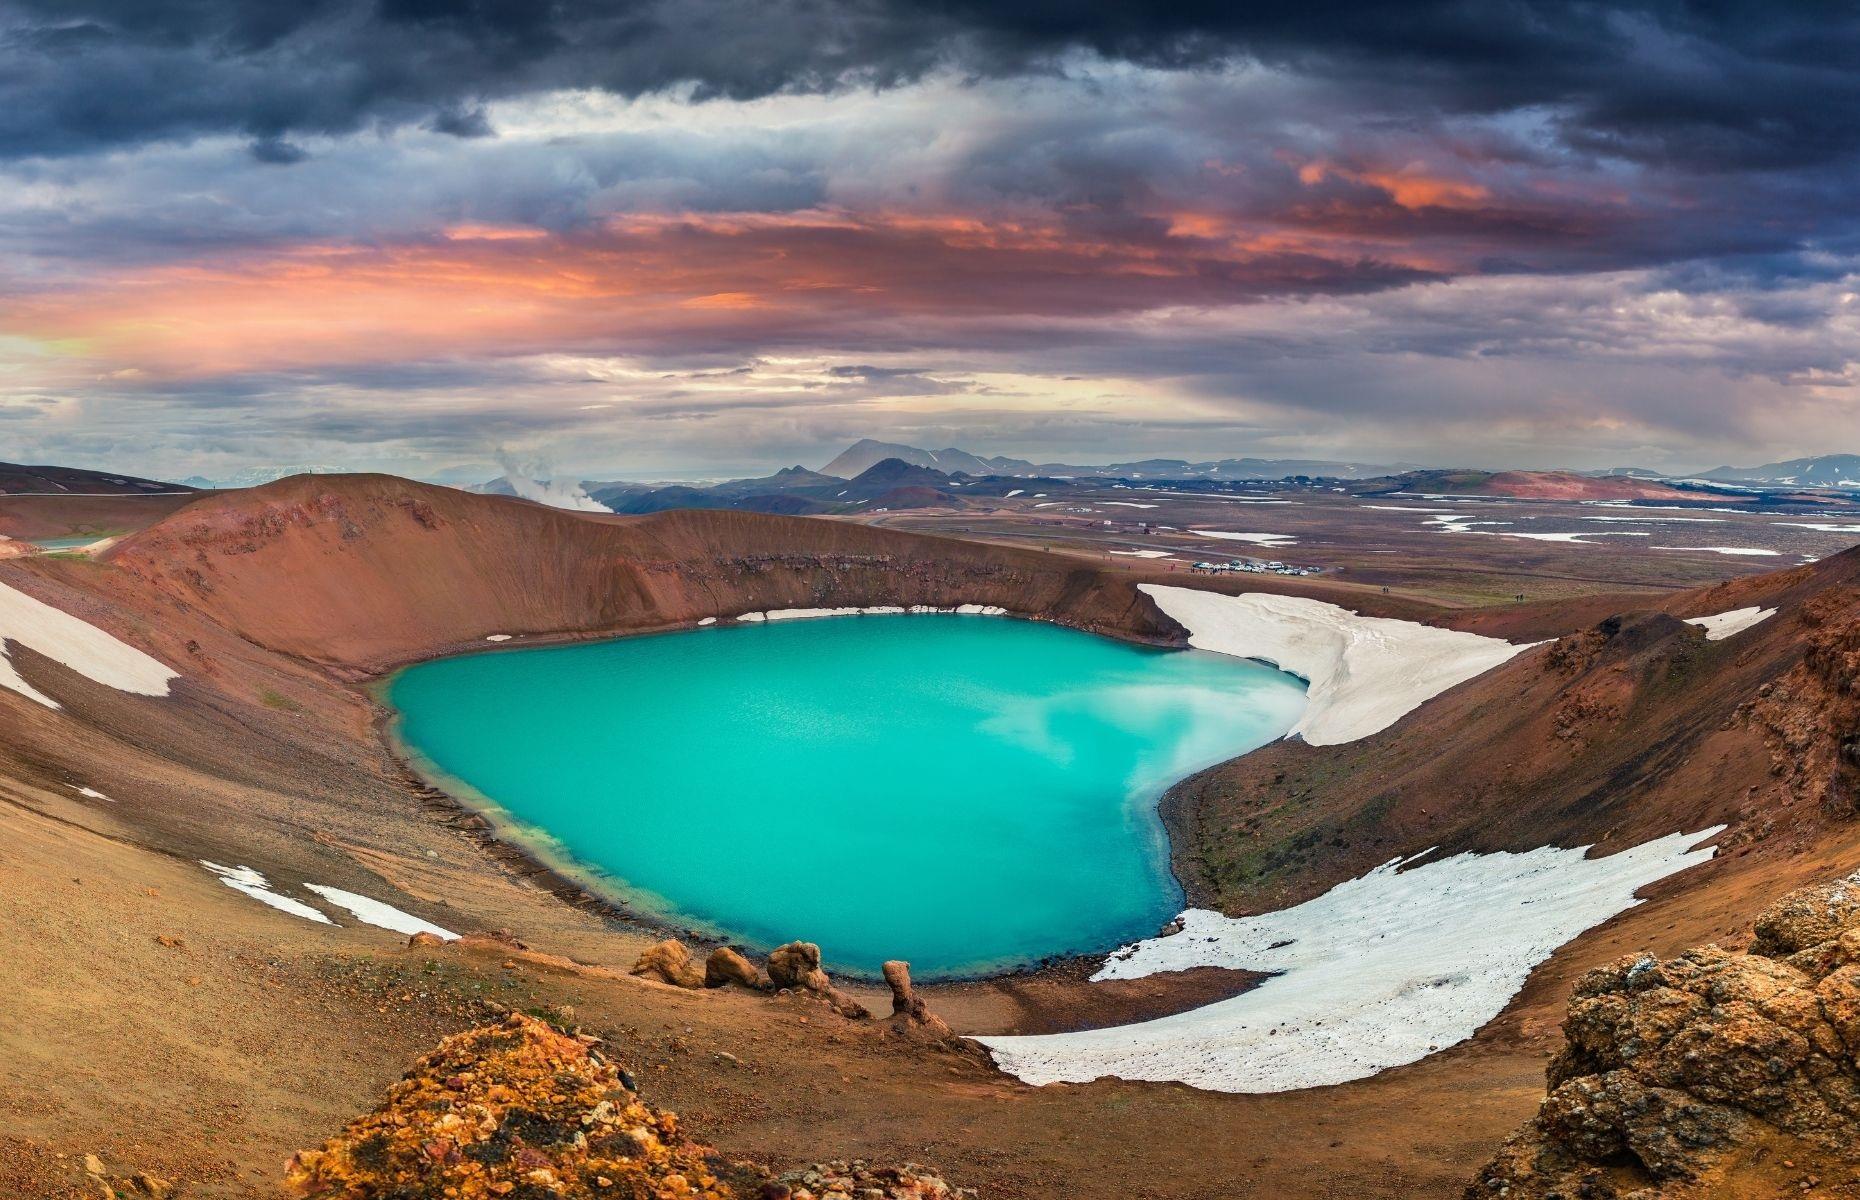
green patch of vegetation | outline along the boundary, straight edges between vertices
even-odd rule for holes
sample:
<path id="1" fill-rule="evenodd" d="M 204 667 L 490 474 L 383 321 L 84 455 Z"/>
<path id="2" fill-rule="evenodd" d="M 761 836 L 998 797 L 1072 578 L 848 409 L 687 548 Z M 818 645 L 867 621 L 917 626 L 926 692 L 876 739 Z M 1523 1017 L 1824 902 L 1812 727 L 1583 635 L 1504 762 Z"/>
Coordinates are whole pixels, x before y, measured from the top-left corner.
<path id="1" fill-rule="evenodd" d="M 297 702 L 271 689 L 266 689 L 261 694 L 261 700 L 264 705 L 275 710 L 291 713 L 301 712 L 303 706 Z"/>

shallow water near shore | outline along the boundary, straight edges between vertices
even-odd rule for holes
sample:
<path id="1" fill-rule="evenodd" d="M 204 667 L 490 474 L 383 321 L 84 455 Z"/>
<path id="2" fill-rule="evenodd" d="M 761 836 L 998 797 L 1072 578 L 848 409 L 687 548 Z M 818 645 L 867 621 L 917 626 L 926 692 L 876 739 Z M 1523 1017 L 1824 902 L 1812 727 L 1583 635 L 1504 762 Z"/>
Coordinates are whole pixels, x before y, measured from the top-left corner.
<path id="1" fill-rule="evenodd" d="M 831 964 L 872 973 L 885 958 L 907 958 L 924 978 L 1008 970 L 1059 954 L 1101 951 L 1153 933 L 1182 906 L 1155 801 L 1175 779 L 1281 736 L 1304 708 L 1303 682 L 1258 664 L 1202 651 L 1156 651 L 1033 621 L 915 614 L 788 621 L 474 655 L 417 665 L 398 674 L 386 689 L 406 745 L 436 769 L 476 790 L 646 914 L 764 948 L 795 938 L 818 941 Z"/>

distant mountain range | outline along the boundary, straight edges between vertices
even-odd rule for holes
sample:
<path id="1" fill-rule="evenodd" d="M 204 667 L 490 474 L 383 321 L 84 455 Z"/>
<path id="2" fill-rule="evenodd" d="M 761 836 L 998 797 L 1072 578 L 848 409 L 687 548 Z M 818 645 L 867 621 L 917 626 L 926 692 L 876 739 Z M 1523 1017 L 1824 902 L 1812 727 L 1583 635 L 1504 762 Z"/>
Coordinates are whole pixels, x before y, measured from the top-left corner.
<path id="1" fill-rule="evenodd" d="M 819 470 L 821 474 L 850 479 L 888 458 L 954 475 L 1032 477 L 1266 480 L 1298 476 L 1355 479 L 1379 477 L 1414 468 L 1412 464 L 1367 464 L 1325 460 L 1234 458 L 1196 462 L 1183 459 L 1147 459 L 1095 465 L 1037 463 L 1021 458 L 979 456 L 955 447 L 932 451 L 906 445 L 861 439 Z"/>
<path id="2" fill-rule="evenodd" d="M 181 482 L 186 486 L 198 489 L 229 489 L 255 487 L 289 476 L 301 474 L 331 474 L 342 473 L 342 468 L 312 464 L 275 464 L 248 468 L 220 478 L 209 478 L 198 475 L 190 476 Z"/>
<path id="3" fill-rule="evenodd" d="M 1831 454 L 1785 461 L 1745 468 L 1723 466 L 1689 477 L 1721 482 L 1770 487 L 1835 488 L 1860 488 L 1860 454 Z"/>
<path id="4" fill-rule="evenodd" d="M 1309 459 L 1228 458 L 1195 462 L 1183 459 L 1147 459 L 1095 465 L 1037 463 L 1021 458 L 979 455 L 954 447 L 934 450 L 862 438 L 817 471 L 796 464 L 769 475 L 717 483 L 659 484 L 611 481 L 526 481 L 522 491 L 504 476 L 467 490 L 506 495 L 521 494 L 563 507 L 600 507 L 630 515 L 684 508 L 734 509 L 800 515 L 892 508 L 963 505 L 1039 486 L 1060 493 L 1070 484 L 1109 479 L 1196 482 L 1254 482 L 1304 478 L 1349 481 L 1349 490 L 1364 495 L 1408 491 L 1569 499 L 1666 500 L 1703 503 L 1713 498 L 1712 484 L 1756 499 L 1757 492 L 1790 489 L 1860 489 L 1860 455 L 1827 455 L 1747 468 L 1721 467 L 1688 475 L 1668 474 L 1637 466 L 1585 471 L 1513 471 L 1447 470 Z M 550 499 L 556 489 L 574 494 L 573 502 Z"/>

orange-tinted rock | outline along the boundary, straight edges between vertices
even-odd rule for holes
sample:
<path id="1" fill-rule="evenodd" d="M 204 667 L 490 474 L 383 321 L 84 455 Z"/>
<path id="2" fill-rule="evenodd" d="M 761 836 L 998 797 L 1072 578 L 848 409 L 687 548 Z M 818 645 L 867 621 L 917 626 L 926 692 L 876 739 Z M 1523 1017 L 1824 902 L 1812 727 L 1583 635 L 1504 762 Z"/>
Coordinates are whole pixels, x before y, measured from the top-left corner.
<path id="1" fill-rule="evenodd" d="M 641 953 L 632 968 L 630 974 L 655 979 L 674 986 L 694 989 L 705 987 L 705 971 L 694 963 L 686 947 L 677 939 L 665 939 L 649 947 Z"/>

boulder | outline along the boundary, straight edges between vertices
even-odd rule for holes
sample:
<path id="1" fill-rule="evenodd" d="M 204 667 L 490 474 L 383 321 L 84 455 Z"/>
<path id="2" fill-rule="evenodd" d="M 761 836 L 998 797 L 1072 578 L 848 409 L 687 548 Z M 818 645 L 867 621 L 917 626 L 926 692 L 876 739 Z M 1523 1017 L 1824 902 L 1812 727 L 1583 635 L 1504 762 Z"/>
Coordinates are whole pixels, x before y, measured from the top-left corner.
<path id="1" fill-rule="evenodd" d="M 642 952 L 631 969 L 631 974 L 654 979 L 673 986 L 695 989 L 705 987 L 705 971 L 695 964 L 683 943 L 677 939 L 666 939 L 652 945 Z"/>
<path id="2" fill-rule="evenodd" d="M 1787 894 L 1759 916 L 1751 949 L 1743 954 L 1705 945 L 1663 962 L 1647 954 L 1626 957 L 1583 976 L 1574 989 L 1564 1027 L 1567 1044 L 1549 1066 L 1548 1095 L 1536 1118 L 1512 1138 L 1467 1190 L 1468 1199 L 1545 1200 L 1594 1194 L 1599 1171 L 1639 1200 L 1746 1193 L 1748 1181 L 1736 1175 L 1769 1156 L 1860 1167 L 1860 884 L 1852 878 Z"/>
<path id="3" fill-rule="evenodd" d="M 734 985 L 760 991 L 768 989 L 769 983 L 754 964 L 738 951 L 726 946 L 713 950 L 706 960 L 704 971 L 704 983 L 706 987 L 715 988 Z"/>
<path id="4" fill-rule="evenodd" d="M 768 977 L 774 987 L 792 989 L 818 996 L 843 1018 L 861 1020 L 870 1018 L 871 1012 L 851 997 L 833 987 L 827 974 L 821 967 L 821 951 L 816 943 L 794 941 L 779 947 L 770 953 L 767 962 Z"/>
<path id="5" fill-rule="evenodd" d="M 440 947 L 446 945 L 446 939 L 430 931 L 422 930 L 411 935 L 407 943 L 409 947 Z"/>
<path id="6" fill-rule="evenodd" d="M 819 946 L 811 942 L 794 941 L 776 948 L 767 958 L 767 975 L 775 987 L 798 989 L 817 992 L 827 992 L 831 986 L 828 976 L 821 967 L 822 958 Z"/>

